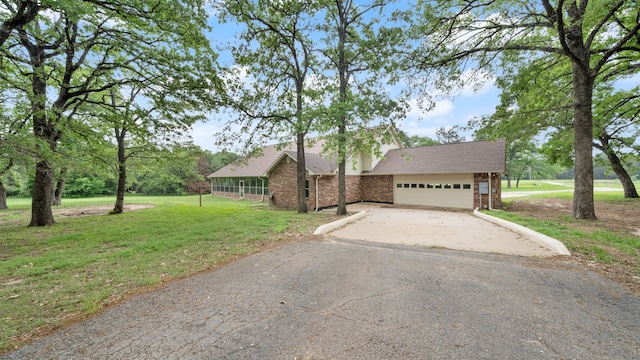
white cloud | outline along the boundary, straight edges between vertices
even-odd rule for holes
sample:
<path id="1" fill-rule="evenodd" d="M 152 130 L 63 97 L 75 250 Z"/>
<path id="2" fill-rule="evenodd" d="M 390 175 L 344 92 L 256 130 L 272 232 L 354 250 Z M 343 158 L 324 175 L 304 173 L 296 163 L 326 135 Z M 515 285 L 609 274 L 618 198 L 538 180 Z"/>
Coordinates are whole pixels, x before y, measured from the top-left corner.
<path id="1" fill-rule="evenodd" d="M 218 150 L 215 143 L 214 133 L 220 130 L 220 125 L 216 122 L 211 121 L 207 122 L 197 122 L 192 126 L 192 130 L 190 134 L 192 137 L 194 145 L 197 145 L 203 149 L 212 151 L 213 152 L 217 152 Z"/>
<path id="2" fill-rule="evenodd" d="M 484 94 L 488 92 L 494 88 L 496 79 L 494 75 L 482 69 L 477 69 L 472 68 L 465 70 L 461 77 L 460 82 L 464 84 L 460 92 L 460 95 L 480 95 Z"/>
<path id="3" fill-rule="evenodd" d="M 443 100 L 435 102 L 431 108 L 428 108 L 429 104 L 424 103 L 418 99 L 413 99 L 409 101 L 410 109 L 406 115 L 406 119 L 413 120 L 412 124 L 420 120 L 435 120 L 447 117 L 450 115 L 454 108 L 453 102 L 449 100 Z"/>

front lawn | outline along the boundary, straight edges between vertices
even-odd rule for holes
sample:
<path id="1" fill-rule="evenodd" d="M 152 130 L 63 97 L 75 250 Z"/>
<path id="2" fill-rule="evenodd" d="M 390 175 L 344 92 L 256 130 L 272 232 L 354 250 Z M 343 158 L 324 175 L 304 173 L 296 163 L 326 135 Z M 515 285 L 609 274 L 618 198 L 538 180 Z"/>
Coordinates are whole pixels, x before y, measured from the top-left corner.
<path id="1" fill-rule="evenodd" d="M 0 243 L 0 354 L 69 322 L 85 318 L 110 305 L 120 302 L 137 293 L 161 286 L 168 281 L 214 268 L 231 260 L 258 251 L 267 246 L 312 232 L 318 225 L 335 220 L 335 215 L 324 212 L 300 215 L 294 212 L 272 210 L 267 206 L 246 201 L 234 201 L 203 195 L 201 208 L 198 196 L 179 197 L 133 197 L 125 199 L 125 204 L 151 204 L 155 207 L 113 215 L 69 216 L 56 215 L 57 225 L 41 228 L 28 228 L 30 199 L 9 199 L 10 211 L 0 211 L 0 224 L 3 239 Z M 114 198 L 63 199 L 63 207 L 68 209 L 79 206 L 98 205 L 112 205 Z"/>

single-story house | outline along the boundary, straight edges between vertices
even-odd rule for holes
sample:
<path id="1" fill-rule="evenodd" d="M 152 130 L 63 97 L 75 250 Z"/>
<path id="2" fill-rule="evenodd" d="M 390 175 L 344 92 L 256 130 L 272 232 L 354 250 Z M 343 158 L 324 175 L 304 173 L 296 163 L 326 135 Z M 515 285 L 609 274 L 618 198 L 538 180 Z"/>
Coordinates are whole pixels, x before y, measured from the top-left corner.
<path id="1" fill-rule="evenodd" d="M 347 203 L 363 202 L 374 202 L 464 209 L 501 207 L 501 175 L 505 170 L 505 140 L 468 142 L 410 148 L 403 148 L 392 126 L 384 130 L 391 133 L 383 138 L 392 140 L 383 141 L 381 136 L 380 157 L 368 152 L 353 153 L 347 158 L 346 189 Z M 275 145 L 264 147 L 260 156 L 248 158 L 228 165 L 210 175 L 212 195 L 269 202 L 276 206 L 287 208 L 297 208 L 296 177 L 296 148 L 294 143 L 281 148 Z M 307 206 L 311 209 L 321 209 L 337 205 L 338 173 L 335 157 L 322 154 L 324 141 L 316 140 L 305 149 Z"/>

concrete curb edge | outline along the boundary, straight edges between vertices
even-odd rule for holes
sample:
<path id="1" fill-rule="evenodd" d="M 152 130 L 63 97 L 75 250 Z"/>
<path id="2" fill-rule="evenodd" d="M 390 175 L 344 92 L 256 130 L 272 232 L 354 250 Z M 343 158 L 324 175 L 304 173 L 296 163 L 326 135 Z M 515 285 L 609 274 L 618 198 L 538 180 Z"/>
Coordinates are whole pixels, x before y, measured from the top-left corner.
<path id="1" fill-rule="evenodd" d="M 336 229 L 345 225 L 348 223 L 355 221 L 364 217 L 369 213 L 365 210 L 358 213 L 336 221 L 326 224 L 319 226 L 312 234 L 317 235 L 325 234 Z"/>
<path id="2" fill-rule="evenodd" d="M 561 255 L 571 255 L 571 254 L 563 243 L 558 240 L 525 227 L 508 221 L 479 212 L 477 207 L 473 212 L 475 216 L 501 226 L 512 230 L 530 238 L 541 245 L 550 249 Z"/>

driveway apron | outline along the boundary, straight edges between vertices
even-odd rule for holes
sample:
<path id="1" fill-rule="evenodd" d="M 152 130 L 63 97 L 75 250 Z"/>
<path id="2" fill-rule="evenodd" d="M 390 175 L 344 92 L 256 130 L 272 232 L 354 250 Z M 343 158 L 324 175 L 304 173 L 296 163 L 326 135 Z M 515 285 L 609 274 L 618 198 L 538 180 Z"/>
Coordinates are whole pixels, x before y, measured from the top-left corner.
<path id="1" fill-rule="evenodd" d="M 516 232 L 476 217 L 469 212 L 446 211 L 419 209 L 367 207 L 368 216 L 329 233 L 331 237 L 337 238 L 429 247 L 442 247 L 452 249 L 516 255 L 529 256 L 553 256 L 557 254 L 553 251 Z"/>
<path id="2" fill-rule="evenodd" d="M 359 241 L 330 240 L 298 242 L 241 259 L 217 270 L 174 283 L 158 291 L 137 297 L 120 306 L 109 309 L 94 318 L 67 328 L 0 358 L 7 359 L 635 359 L 640 358 L 640 300 L 617 285 L 593 273 L 574 268 L 556 269 L 536 265 L 547 260 L 521 257 Z"/>

